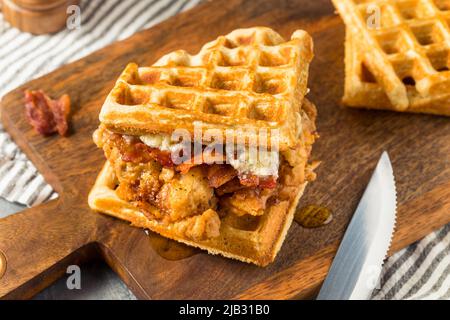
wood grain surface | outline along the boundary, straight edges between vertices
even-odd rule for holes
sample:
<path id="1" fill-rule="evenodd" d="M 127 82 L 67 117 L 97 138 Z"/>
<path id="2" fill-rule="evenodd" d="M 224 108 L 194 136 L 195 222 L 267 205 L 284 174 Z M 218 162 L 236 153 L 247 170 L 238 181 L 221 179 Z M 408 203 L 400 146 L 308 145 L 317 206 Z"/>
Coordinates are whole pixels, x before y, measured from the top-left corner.
<path id="1" fill-rule="evenodd" d="M 344 109 L 338 105 L 343 92 L 344 26 L 328 0 L 257 1 L 228 0 L 209 2 L 93 54 L 23 86 L 5 96 L 2 102 L 2 117 L 5 127 L 60 195 L 59 199 L 0 220 L 0 248 L 7 260 L 6 271 L 0 281 L 0 298 L 29 298 L 61 276 L 68 264 L 98 256 L 103 257 L 138 297 L 155 299 L 262 298 L 308 298 L 314 296 L 327 273 L 339 243 L 382 151 L 387 149 L 392 159 L 398 190 L 398 222 L 391 253 L 401 249 L 450 221 L 450 123 L 448 118 L 434 116 L 401 114 L 391 112 Z M 311 68 L 309 98 L 317 104 L 319 112 L 318 128 L 322 138 L 314 145 L 313 158 L 322 160 L 317 181 L 309 185 L 300 205 L 316 204 L 331 208 L 335 218 L 329 225 L 318 229 L 304 229 L 294 223 L 275 262 L 264 268 L 201 253 L 179 261 L 165 260 L 152 249 L 149 238 L 142 230 L 130 227 L 126 223 L 90 211 L 87 204 L 87 195 L 104 161 L 104 155 L 93 144 L 91 136 L 98 124 L 98 114 L 103 101 L 126 64 L 131 61 L 147 66 L 165 53 L 182 48 L 194 53 L 206 42 L 237 28 L 257 25 L 270 26 L 287 38 L 295 29 L 302 28 L 311 33 L 315 42 L 315 59 Z M 73 108 L 71 134 L 66 138 L 43 138 L 33 132 L 24 115 L 23 92 L 24 88 L 44 90 L 55 97 L 67 92 L 73 99 Z"/>

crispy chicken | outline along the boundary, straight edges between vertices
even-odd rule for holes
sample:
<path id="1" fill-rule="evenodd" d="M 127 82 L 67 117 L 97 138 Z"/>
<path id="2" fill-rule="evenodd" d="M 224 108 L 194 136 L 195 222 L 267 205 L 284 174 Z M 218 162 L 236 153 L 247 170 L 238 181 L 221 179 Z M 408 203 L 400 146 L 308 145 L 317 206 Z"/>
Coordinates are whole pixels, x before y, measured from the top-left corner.
<path id="1" fill-rule="evenodd" d="M 211 208 L 216 209 L 217 200 L 214 194 L 214 190 L 209 186 L 207 177 L 202 167 L 195 167 L 185 174 L 177 174 L 170 181 L 163 184 L 156 198 L 157 206 L 168 215 L 169 221 L 173 222 L 178 221 L 191 216 L 200 214 Z"/>
<path id="2" fill-rule="evenodd" d="M 283 152 L 279 171 L 282 181 L 277 181 L 276 177 L 260 177 L 249 174 L 242 175 L 229 164 L 186 164 L 176 165 L 172 163 L 168 152 L 149 147 L 136 138 L 113 133 L 102 126 L 95 132 L 94 139 L 99 147 L 103 148 L 106 156 L 113 166 L 118 180 L 117 194 L 123 199 L 131 202 L 140 208 L 149 219 L 157 220 L 174 228 L 174 232 L 180 232 L 193 239 L 203 239 L 218 236 L 220 227 L 220 215 L 231 214 L 237 217 L 252 216 L 256 217 L 264 214 L 271 198 L 288 199 L 293 190 L 306 180 L 314 180 L 313 170 L 306 166 L 310 145 L 315 138 L 313 128 L 309 127 L 311 123 L 305 122 L 303 127 L 305 140 L 299 142 L 298 147 Z"/>

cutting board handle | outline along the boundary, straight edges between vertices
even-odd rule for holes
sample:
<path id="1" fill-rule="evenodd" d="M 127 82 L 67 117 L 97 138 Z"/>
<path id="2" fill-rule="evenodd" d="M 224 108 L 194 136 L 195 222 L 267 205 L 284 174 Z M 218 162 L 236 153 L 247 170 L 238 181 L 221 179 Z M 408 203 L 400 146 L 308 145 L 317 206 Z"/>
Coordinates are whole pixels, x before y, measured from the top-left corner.
<path id="1" fill-rule="evenodd" d="M 0 220 L 0 299 L 25 299 L 30 298 L 53 282 L 64 274 L 69 264 L 80 262 L 83 257 L 88 256 L 86 251 L 93 250 L 94 245 L 88 245 L 91 241 L 89 228 L 79 227 L 83 223 L 76 214 L 65 211 L 60 205 L 60 199 L 29 209 Z"/>

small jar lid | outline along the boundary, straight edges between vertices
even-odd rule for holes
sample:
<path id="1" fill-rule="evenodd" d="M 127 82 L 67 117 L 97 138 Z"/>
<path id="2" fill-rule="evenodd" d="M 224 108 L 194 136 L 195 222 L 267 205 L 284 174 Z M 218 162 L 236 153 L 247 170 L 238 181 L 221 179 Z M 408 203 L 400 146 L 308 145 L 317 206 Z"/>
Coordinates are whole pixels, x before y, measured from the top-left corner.
<path id="1" fill-rule="evenodd" d="M 79 4 L 79 0 L 52 0 L 54 4 L 46 9 L 40 9 L 36 10 L 17 4 L 18 0 L 3 0 L 3 6 L 2 10 L 4 15 L 5 20 L 15 27 L 22 31 L 31 33 L 36 35 L 41 34 L 55 33 L 61 30 L 66 26 L 67 18 L 67 7 L 71 5 L 75 5 Z M 32 2 L 43 2 L 43 0 L 19 0 L 31 3 Z M 50 2 L 46 4 L 50 6 Z M 56 3 L 59 6 L 54 6 Z"/>
<path id="2" fill-rule="evenodd" d="M 33 10 L 49 10 L 54 8 L 61 7 L 70 3 L 70 1 L 66 0 L 10 0 L 10 1 L 19 6 L 26 9 Z"/>

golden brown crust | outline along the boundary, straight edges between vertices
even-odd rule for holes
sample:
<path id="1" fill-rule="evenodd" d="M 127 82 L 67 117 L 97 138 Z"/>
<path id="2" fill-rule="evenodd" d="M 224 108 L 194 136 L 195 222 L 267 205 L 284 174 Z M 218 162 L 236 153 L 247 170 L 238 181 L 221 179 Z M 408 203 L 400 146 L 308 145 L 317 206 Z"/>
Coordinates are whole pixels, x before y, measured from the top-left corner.
<path id="1" fill-rule="evenodd" d="M 135 64 L 129 64 L 120 77 L 104 104 L 100 114 L 100 121 L 114 132 L 131 135 L 140 135 L 159 132 L 171 133 L 178 128 L 186 129 L 193 137 L 195 125 L 201 123 L 203 130 L 213 129 L 225 136 L 227 130 L 232 129 L 234 139 L 245 137 L 247 145 L 257 143 L 260 129 L 268 130 L 269 146 L 271 132 L 276 129 L 281 151 L 295 146 L 299 131 L 296 108 L 301 105 L 307 91 L 308 69 L 313 56 L 313 45 L 311 37 L 304 31 L 298 30 L 292 35 L 291 40 L 286 42 L 274 31 L 268 28 L 256 27 L 247 29 L 239 29 L 204 46 L 197 56 L 192 56 L 181 50 L 174 52 L 163 57 L 152 67 L 140 68 Z"/>
<path id="2" fill-rule="evenodd" d="M 264 200 L 264 211 L 258 216 L 252 216 L 248 214 L 237 214 L 225 206 L 220 209 L 219 215 L 213 210 L 207 210 L 201 214 L 169 223 L 167 221 L 154 219 L 163 217 L 164 213 L 156 207 L 147 208 L 138 208 L 131 202 L 125 201 L 118 196 L 116 189 L 118 181 L 114 168 L 108 160 L 100 173 L 94 186 L 89 195 L 89 204 L 92 209 L 130 222 L 134 226 L 150 229 L 164 236 L 192 246 L 206 250 L 210 253 L 216 254 L 261 266 L 265 266 L 274 260 L 276 255 L 280 249 L 289 228 L 292 222 L 295 209 L 308 181 L 314 180 L 315 176 L 313 172 L 314 166 L 307 165 L 312 145 L 316 136 L 315 129 L 316 107 L 306 99 L 305 104 L 301 107 L 302 119 L 302 133 L 296 148 L 287 150 L 282 153 L 282 160 L 279 173 L 279 181 L 276 192 L 276 197 Z M 153 212 L 150 216 L 147 211 Z"/>
<path id="3" fill-rule="evenodd" d="M 201 238 L 193 240 L 189 233 L 190 229 L 186 232 L 187 228 L 196 228 L 196 223 L 192 223 L 192 220 L 183 220 L 169 225 L 159 223 L 155 220 L 148 219 L 145 214 L 130 203 L 119 198 L 115 192 L 115 180 L 114 171 L 107 161 L 104 167 L 100 173 L 94 186 L 89 195 L 89 204 L 92 209 L 130 222 L 133 226 L 146 228 L 172 239 L 207 251 L 212 254 L 220 254 L 227 257 L 264 266 L 273 261 L 283 242 L 292 221 L 295 210 L 306 184 L 297 185 L 295 189 L 288 193 L 289 199 L 274 202 L 267 208 L 265 214 L 259 218 L 256 230 L 243 230 L 234 228 L 223 219 L 220 224 L 220 229 L 217 237 L 201 240 Z M 199 221 L 200 228 L 213 228 L 212 233 L 217 234 L 216 225 L 202 225 L 205 221 Z M 201 215 L 187 219 L 203 219 Z M 207 211 L 203 214 L 213 214 Z"/>
<path id="4" fill-rule="evenodd" d="M 305 116 L 303 130 L 305 131 L 296 148 L 285 152 L 290 158 L 282 161 L 280 169 L 280 174 L 276 197 L 268 200 L 263 213 L 260 217 L 247 214 L 240 216 L 225 207 L 220 209 L 219 216 L 214 210 L 207 210 L 203 214 L 190 217 L 171 223 L 166 223 L 153 219 L 131 203 L 123 200 L 116 194 L 117 179 L 113 168 L 108 161 L 99 175 L 95 184 L 89 196 L 89 204 L 92 209 L 128 221 L 133 225 L 138 227 L 147 228 L 164 236 L 192 246 L 206 250 L 210 253 L 216 254 L 261 266 L 265 266 L 274 260 L 276 255 L 280 249 L 292 221 L 295 210 L 307 182 L 314 179 L 313 168 L 307 165 L 311 145 L 314 141 L 314 123 L 316 111 L 314 106 L 308 102 L 308 106 L 305 110 Z M 153 206 L 154 216 L 162 216 L 162 212 Z"/>
<path id="5" fill-rule="evenodd" d="M 346 66 L 345 92 L 343 102 L 345 106 L 392 110 L 403 112 L 426 113 L 450 116 L 450 76 L 447 44 L 443 39 L 447 38 L 450 34 L 448 22 L 450 18 L 448 11 L 441 11 L 431 3 L 427 5 L 427 12 L 420 14 L 423 9 L 410 7 L 423 2 L 403 3 L 384 2 L 379 8 L 382 15 L 381 22 L 381 28 L 369 27 L 367 19 L 362 15 L 372 6 L 377 5 L 378 1 L 366 1 L 360 4 L 353 0 L 332 0 L 346 24 L 345 62 Z M 386 17 L 388 11 L 390 19 Z"/>
<path id="6" fill-rule="evenodd" d="M 395 110 L 395 109 L 384 90 L 382 86 L 375 82 L 366 82 L 362 81 L 362 73 L 368 70 L 362 70 L 363 62 L 363 52 L 358 42 L 353 40 L 350 31 L 346 35 L 345 51 L 346 59 L 345 57 L 346 68 L 345 91 L 343 99 L 344 106 L 352 107 L 385 110 Z M 409 107 L 404 112 L 433 114 L 440 115 L 450 116 L 450 93 L 446 93 L 442 95 L 425 97 L 415 94 L 412 90 L 408 90 Z"/>
<path id="7" fill-rule="evenodd" d="M 315 178 L 313 167 L 308 165 L 312 144 L 317 136 L 315 129 L 316 107 L 304 97 L 307 91 L 308 68 L 313 55 L 312 38 L 304 31 L 298 29 L 286 43 L 276 32 L 268 28 L 257 27 L 237 30 L 205 45 L 197 56 L 192 56 L 183 51 L 177 51 L 162 57 L 153 67 L 139 68 L 134 64 L 128 65 L 105 102 L 100 115 L 102 125 L 115 135 L 122 134 L 124 139 L 139 140 L 140 135 L 152 133 L 170 133 L 177 128 L 183 128 L 192 135 L 195 126 L 201 122 L 202 130 L 213 129 L 229 138 L 230 128 L 236 144 L 261 144 L 272 149 L 270 137 L 275 128 L 279 143 L 280 166 L 278 184 L 274 175 L 256 179 L 250 174 L 244 179 L 237 173 L 222 166 L 207 170 L 207 164 L 185 170 L 168 166 L 167 154 L 150 150 L 143 150 L 145 143 L 105 143 L 100 129 L 94 136 L 97 145 L 105 150 L 107 160 L 89 195 L 89 204 L 92 209 L 130 222 L 134 226 L 149 229 L 171 239 L 224 256 L 263 266 L 273 261 L 282 244 L 293 219 L 294 211 L 307 183 Z M 259 139 L 261 129 L 270 129 L 260 136 L 267 134 L 266 139 Z"/>

